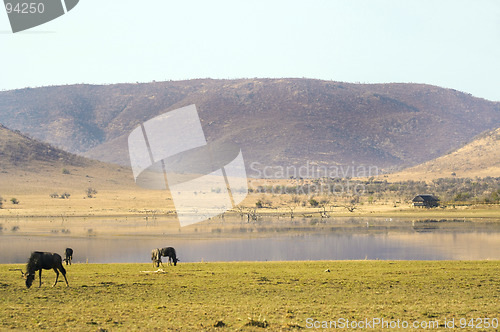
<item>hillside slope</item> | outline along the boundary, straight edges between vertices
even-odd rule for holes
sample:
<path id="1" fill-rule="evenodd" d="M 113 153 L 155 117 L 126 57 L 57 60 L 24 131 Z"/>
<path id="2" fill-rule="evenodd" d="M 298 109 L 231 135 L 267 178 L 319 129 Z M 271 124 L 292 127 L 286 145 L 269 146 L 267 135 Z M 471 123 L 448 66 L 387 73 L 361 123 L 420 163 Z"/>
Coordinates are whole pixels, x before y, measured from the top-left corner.
<path id="1" fill-rule="evenodd" d="M 34 170 L 42 163 L 48 165 L 61 165 L 85 167 L 91 165 L 92 161 L 84 158 L 64 151 L 54 147 L 49 144 L 33 139 L 25 135 L 18 131 L 13 131 L 0 124 L 0 166 L 2 170 L 19 168 L 25 171 L 32 169 Z"/>
<path id="2" fill-rule="evenodd" d="M 53 192 L 79 189 L 83 193 L 86 188 L 90 187 L 102 189 L 114 189 L 133 188 L 134 184 L 132 174 L 129 169 L 92 160 L 63 151 L 50 145 L 31 138 L 19 132 L 13 131 L 0 124 L 0 195 L 8 193 L 21 194 L 42 192 L 49 194 Z"/>
<path id="3" fill-rule="evenodd" d="M 446 155 L 417 166 L 406 169 L 400 172 L 389 175 L 388 178 L 393 181 L 408 180 L 427 180 L 445 177 L 485 177 L 489 176 L 496 177 L 500 177 L 500 128 L 482 134 L 468 144 Z"/>
<path id="4" fill-rule="evenodd" d="M 203 129 L 208 141 L 233 141 L 241 146 L 247 166 L 256 161 L 262 165 L 301 166 L 308 162 L 325 165 L 349 165 L 356 164 L 373 165 L 387 169 L 416 165 L 435 158 L 461 146 L 483 131 L 495 128 L 500 124 L 500 104 L 473 97 L 465 93 L 422 84 L 355 84 L 305 79 L 261 79 L 215 80 L 198 80 L 136 84 L 116 84 L 103 86 L 79 85 L 48 87 L 0 92 L 0 122 L 69 151 L 104 161 L 128 165 L 127 136 L 140 123 L 165 112 L 191 104 L 197 105 Z"/>

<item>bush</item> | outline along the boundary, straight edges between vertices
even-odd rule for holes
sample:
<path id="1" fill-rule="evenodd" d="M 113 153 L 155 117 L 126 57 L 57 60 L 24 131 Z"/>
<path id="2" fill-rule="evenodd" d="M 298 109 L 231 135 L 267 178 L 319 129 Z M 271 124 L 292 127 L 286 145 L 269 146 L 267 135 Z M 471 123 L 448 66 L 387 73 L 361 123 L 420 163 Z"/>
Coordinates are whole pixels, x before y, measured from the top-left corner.
<path id="1" fill-rule="evenodd" d="M 13 203 L 11 204 L 17 204 L 15 205 L 19 204 L 19 200 L 16 198 L 12 198 L 9 200 Z"/>
<path id="2" fill-rule="evenodd" d="M 319 202 L 313 198 L 312 197 L 309 201 L 309 204 L 313 207 L 317 207 L 319 204 Z"/>
<path id="3" fill-rule="evenodd" d="M 462 201 L 466 201 L 470 199 L 471 197 L 470 193 L 458 193 L 453 197 L 453 201 L 458 202 Z"/>
<path id="4" fill-rule="evenodd" d="M 90 187 L 88 189 L 87 187 L 86 194 L 88 198 L 93 198 L 96 193 L 97 195 L 97 191 L 94 189 Z"/>
<path id="5" fill-rule="evenodd" d="M 62 170 L 62 174 L 70 174 L 70 171 L 68 169 L 64 168 Z"/>

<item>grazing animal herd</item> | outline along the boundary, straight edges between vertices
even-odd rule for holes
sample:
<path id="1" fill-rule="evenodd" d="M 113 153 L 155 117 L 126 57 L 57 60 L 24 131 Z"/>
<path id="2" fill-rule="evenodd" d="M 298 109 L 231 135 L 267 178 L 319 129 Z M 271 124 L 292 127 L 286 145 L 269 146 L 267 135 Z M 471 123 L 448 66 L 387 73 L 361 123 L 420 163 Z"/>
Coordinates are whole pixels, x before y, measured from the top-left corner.
<path id="1" fill-rule="evenodd" d="M 69 285 L 66 275 L 66 270 L 61 262 L 65 261 L 66 265 L 70 265 L 73 257 L 73 249 L 69 248 L 65 248 L 65 257 L 63 260 L 60 254 L 54 253 L 37 251 L 32 252 L 26 266 L 26 272 L 24 272 L 20 269 L 12 269 L 15 270 L 20 270 L 26 282 L 26 287 L 29 288 L 32 286 L 37 270 L 39 273 L 39 286 L 40 288 L 42 283 L 41 278 L 43 269 L 48 270 L 53 269 L 56 274 L 56 278 L 52 288 L 56 285 L 58 281 L 60 271 L 64 278 L 67 286 Z M 159 267 L 160 263 L 163 267 L 161 257 L 168 257 L 168 264 L 176 266 L 176 265 L 179 260 L 173 247 L 167 247 L 159 249 L 152 249 L 151 258 L 153 262 L 153 266 Z"/>

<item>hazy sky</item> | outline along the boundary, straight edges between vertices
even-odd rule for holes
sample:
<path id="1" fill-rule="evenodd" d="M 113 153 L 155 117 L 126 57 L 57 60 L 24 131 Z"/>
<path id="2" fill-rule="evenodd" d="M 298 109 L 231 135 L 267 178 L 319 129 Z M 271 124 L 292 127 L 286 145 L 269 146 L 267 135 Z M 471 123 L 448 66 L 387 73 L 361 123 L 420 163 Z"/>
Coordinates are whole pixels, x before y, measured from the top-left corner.
<path id="1" fill-rule="evenodd" d="M 148 0 L 80 0 L 79 4 L 64 16 L 41 26 L 14 35 L 11 31 L 6 12 L 0 8 L 0 89 L 6 89 L 75 83 L 100 83 L 141 82 L 198 78 L 301 77 L 351 82 L 412 82 L 425 83 L 461 90 L 486 99 L 500 101 L 500 0 L 383 0 L 261 0 L 194 1 Z"/>

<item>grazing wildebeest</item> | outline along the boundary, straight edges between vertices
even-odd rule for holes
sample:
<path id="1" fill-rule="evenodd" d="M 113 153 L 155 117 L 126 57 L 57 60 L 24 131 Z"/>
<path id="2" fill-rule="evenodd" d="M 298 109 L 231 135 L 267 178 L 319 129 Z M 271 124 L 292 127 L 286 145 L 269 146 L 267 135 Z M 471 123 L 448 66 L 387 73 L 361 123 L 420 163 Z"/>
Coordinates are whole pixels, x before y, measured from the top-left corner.
<path id="1" fill-rule="evenodd" d="M 153 249 L 151 253 L 151 259 L 153 263 L 153 267 L 159 267 L 160 263 L 163 266 L 161 259 L 161 253 L 160 249 L 156 248 L 158 249 Z"/>
<path id="2" fill-rule="evenodd" d="M 41 287 L 41 279 L 42 269 L 46 269 L 48 270 L 53 269 L 56 274 L 56 279 L 53 288 L 57 283 L 59 274 L 58 269 L 63 275 L 67 286 L 69 286 L 66 276 L 66 271 L 62 264 L 62 259 L 60 255 L 56 253 L 40 252 L 33 252 L 31 255 L 27 264 L 25 276 L 26 278 L 26 284 L 27 288 L 30 288 L 34 280 L 36 271 L 39 271 L 39 287 Z"/>
<path id="3" fill-rule="evenodd" d="M 71 248 L 66 248 L 65 251 L 65 257 L 64 261 L 66 262 L 66 265 L 68 265 L 68 262 L 70 266 L 71 264 L 73 253 L 73 249 Z"/>
<path id="4" fill-rule="evenodd" d="M 160 249 L 160 255 L 164 257 L 168 257 L 168 262 L 170 266 L 172 263 L 172 261 L 175 267 L 178 260 L 179 262 L 179 258 L 177 258 L 175 249 L 172 247 L 168 247 Z"/>

